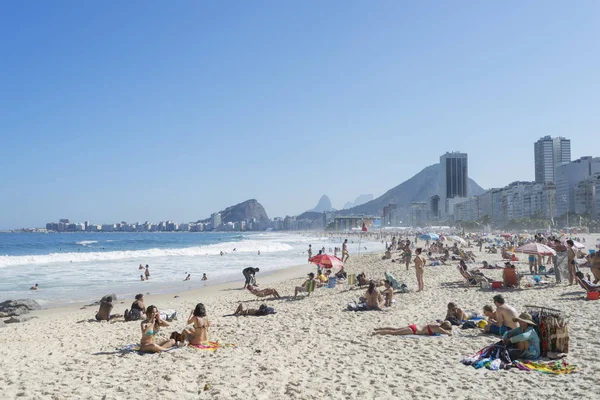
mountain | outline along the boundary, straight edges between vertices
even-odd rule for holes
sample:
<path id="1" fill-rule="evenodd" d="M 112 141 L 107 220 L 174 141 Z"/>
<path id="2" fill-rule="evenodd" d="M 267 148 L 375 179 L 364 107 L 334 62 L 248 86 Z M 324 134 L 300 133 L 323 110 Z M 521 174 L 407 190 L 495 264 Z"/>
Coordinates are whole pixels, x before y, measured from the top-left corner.
<path id="1" fill-rule="evenodd" d="M 343 208 L 344 209 L 348 209 L 354 207 L 359 206 L 366 203 L 370 201 L 374 198 L 373 194 L 361 194 L 352 202 L 346 202 Z"/>
<path id="2" fill-rule="evenodd" d="M 323 195 L 320 199 L 316 207 L 308 211 L 319 212 L 328 212 L 333 210 L 332 204 L 330 199 L 329 199 L 327 195 Z"/>
<path id="3" fill-rule="evenodd" d="M 269 219 L 263 206 L 255 199 L 251 199 L 229 207 L 224 210 L 220 211 L 222 223 L 244 221 L 255 219 L 258 221 L 268 221 Z M 210 217 L 206 219 L 198 222 L 202 222 L 205 223 L 210 221 Z"/>
<path id="4" fill-rule="evenodd" d="M 391 189 L 379 197 L 362 205 L 356 206 L 344 211 L 350 214 L 366 214 L 381 215 L 383 207 L 394 201 L 399 209 L 406 209 L 410 202 L 424 201 L 429 197 L 441 193 L 442 184 L 444 177 L 444 171 L 439 163 L 425 168 L 411 178 Z M 483 194 L 485 190 L 479 186 L 476 182 L 469 178 L 468 185 L 468 195 L 471 196 Z"/>

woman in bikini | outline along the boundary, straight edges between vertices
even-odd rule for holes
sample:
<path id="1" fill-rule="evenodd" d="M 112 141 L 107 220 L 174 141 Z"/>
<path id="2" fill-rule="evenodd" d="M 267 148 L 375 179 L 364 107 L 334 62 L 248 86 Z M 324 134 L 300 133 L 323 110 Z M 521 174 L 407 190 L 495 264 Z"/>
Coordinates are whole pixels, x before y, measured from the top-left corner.
<path id="1" fill-rule="evenodd" d="M 168 323 L 160 319 L 160 315 L 158 309 L 152 305 L 146 309 L 146 319 L 141 322 L 141 326 L 142 336 L 140 350 L 142 352 L 146 352 L 150 353 L 166 351 L 174 345 L 175 345 L 175 340 L 171 339 L 166 340 L 156 343 L 154 338 L 161 326 L 165 327 L 170 325 Z"/>
<path id="2" fill-rule="evenodd" d="M 369 287 L 366 292 L 364 296 L 366 300 L 365 302 L 368 310 L 381 310 L 381 306 L 382 306 L 384 302 L 383 297 L 379 291 L 375 286 L 375 281 L 369 281 Z"/>
<path id="3" fill-rule="evenodd" d="M 202 303 L 198 303 L 195 308 L 190 314 L 188 320 L 188 324 L 193 324 L 193 327 L 184 329 L 182 333 L 183 337 L 187 338 L 190 344 L 194 345 L 198 345 L 203 342 L 207 342 L 208 338 L 207 331 L 210 326 L 210 322 L 208 320 L 206 316 L 206 312 L 205 307 Z"/>
<path id="4" fill-rule="evenodd" d="M 437 334 L 439 335 L 443 334 L 452 335 L 452 326 L 449 321 L 445 321 L 440 324 L 429 324 L 421 328 L 417 327 L 417 325 L 413 324 L 403 328 L 393 328 L 389 327 L 381 328 L 375 328 L 373 334 L 374 335 L 426 335 L 433 336 Z"/>
<path id="5" fill-rule="evenodd" d="M 261 297 L 272 296 L 277 299 L 281 298 L 281 297 L 276 290 L 276 289 L 271 288 L 267 288 L 263 289 L 260 290 L 253 286 L 249 285 L 247 288 L 250 292 L 258 297 Z"/>

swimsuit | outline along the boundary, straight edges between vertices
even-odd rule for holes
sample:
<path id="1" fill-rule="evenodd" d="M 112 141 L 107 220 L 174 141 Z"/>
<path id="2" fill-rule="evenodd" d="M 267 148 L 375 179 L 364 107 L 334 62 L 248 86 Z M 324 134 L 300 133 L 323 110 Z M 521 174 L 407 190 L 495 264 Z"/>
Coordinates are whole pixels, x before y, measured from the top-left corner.
<path id="1" fill-rule="evenodd" d="M 427 325 L 427 329 L 430 336 L 434 336 L 434 334 L 429 325 Z"/>
<path id="2" fill-rule="evenodd" d="M 146 332 L 145 335 L 148 336 L 152 336 L 157 334 L 158 332 L 159 331 L 154 331 L 150 330 Z"/>
<path id="3" fill-rule="evenodd" d="M 412 331 L 414 335 L 415 334 L 416 336 L 417 328 L 416 324 L 413 324 L 408 326 Z"/>

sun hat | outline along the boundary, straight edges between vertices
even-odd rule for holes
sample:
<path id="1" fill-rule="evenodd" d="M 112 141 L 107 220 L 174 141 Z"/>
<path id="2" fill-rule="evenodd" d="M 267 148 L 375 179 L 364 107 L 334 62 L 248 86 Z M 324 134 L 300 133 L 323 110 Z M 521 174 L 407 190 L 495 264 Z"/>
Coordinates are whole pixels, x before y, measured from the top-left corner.
<path id="1" fill-rule="evenodd" d="M 513 322 L 517 322 L 517 321 L 526 323 L 530 325 L 536 326 L 536 325 L 533 321 L 531 315 L 527 313 L 521 313 L 518 318 L 513 318 Z"/>

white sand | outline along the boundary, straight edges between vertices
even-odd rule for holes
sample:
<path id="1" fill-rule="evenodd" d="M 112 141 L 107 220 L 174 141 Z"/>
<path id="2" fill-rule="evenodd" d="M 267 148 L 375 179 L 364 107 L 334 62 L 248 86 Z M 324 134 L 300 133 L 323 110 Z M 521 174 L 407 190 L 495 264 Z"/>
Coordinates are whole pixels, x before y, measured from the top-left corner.
<path id="1" fill-rule="evenodd" d="M 139 322 L 88 322 L 97 309 L 80 310 L 76 307 L 36 312 L 39 318 L 0 329 L 0 398 L 65 399 L 200 399 L 314 399 L 335 398 L 346 399 L 446 397 L 472 399 L 516 396 L 558 398 L 588 397 L 600 387 L 600 334 L 599 301 L 585 301 L 583 289 L 566 284 L 511 291 L 483 291 L 477 288 L 467 288 L 454 263 L 447 266 L 425 268 L 425 293 L 397 294 L 395 306 L 383 312 L 344 312 L 347 303 L 358 298 L 364 291 L 340 285 L 334 289 L 318 289 L 311 297 L 300 300 L 261 300 L 242 290 L 240 283 L 222 285 L 180 294 L 179 299 L 172 295 L 146 296 L 146 305 L 155 304 L 161 309 L 174 308 L 180 317 L 157 336 L 164 339 L 174 330 L 181 331 L 191 310 L 198 301 L 205 304 L 212 324 L 208 339 L 237 344 L 237 348 L 207 352 L 187 347 L 162 354 L 144 355 L 132 354 L 93 355 L 99 352 L 114 352 L 115 347 L 138 342 L 141 336 Z M 444 316 L 447 303 L 452 300 L 465 310 L 479 310 L 497 293 L 503 293 L 508 302 L 521 311 L 525 304 L 543 305 L 563 310 L 569 315 L 570 343 L 568 362 L 580 366 L 578 374 L 553 376 L 513 370 L 496 372 L 464 366 L 459 361 L 498 339 L 472 330 L 463 331 L 455 327 L 453 337 L 441 338 L 421 337 L 369 336 L 374 327 L 430 323 Z M 369 277 L 381 278 L 387 269 L 414 290 L 416 283 L 414 271 L 373 254 L 350 258 L 346 270 L 355 273 L 365 271 Z M 257 279 L 262 287 L 274 287 L 283 295 L 293 295 L 293 287 L 301 283 L 313 266 L 299 266 Z M 232 312 L 240 301 L 255 309 L 263 302 L 276 308 L 278 314 L 265 317 L 221 317 Z M 499 255 L 494 258 L 475 251 L 481 261 L 499 262 Z M 132 300 L 128 299 L 113 310 L 120 313 L 130 306 Z M 486 275 L 500 278 L 501 270 L 487 270 Z M 528 269 L 524 261 L 516 264 L 523 273 Z M 587 236 L 588 243 L 595 243 L 595 237 Z"/>

